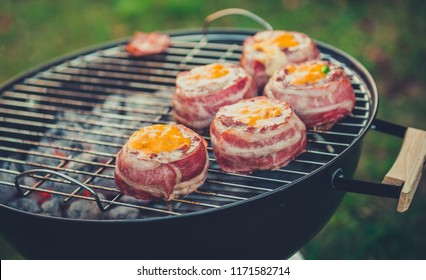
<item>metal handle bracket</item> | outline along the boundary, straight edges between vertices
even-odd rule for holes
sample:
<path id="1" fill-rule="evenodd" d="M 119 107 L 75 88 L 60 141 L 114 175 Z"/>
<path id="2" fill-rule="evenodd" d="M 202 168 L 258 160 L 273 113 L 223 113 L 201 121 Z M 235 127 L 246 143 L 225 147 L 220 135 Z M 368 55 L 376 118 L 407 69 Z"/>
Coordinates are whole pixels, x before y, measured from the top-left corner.
<path id="1" fill-rule="evenodd" d="M 20 195 L 25 196 L 25 194 L 22 187 L 19 182 L 19 179 L 25 176 L 30 176 L 34 174 L 47 174 L 54 175 L 66 180 L 71 183 L 80 187 L 86 190 L 92 195 L 94 200 L 97 204 L 97 205 L 102 212 L 107 211 L 110 205 L 108 205 L 104 207 L 99 196 L 98 195 L 93 189 L 73 178 L 64 174 L 52 170 L 46 169 L 32 169 L 34 170 L 29 170 L 16 175 L 15 180 L 15 186 L 17 190 Z"/>
<path id="2" fill-rule="evenodd" d="M 249 18 L 263 26 L 265 29 L 270 31 L 273 30 L 272 26 L 265 20 L 257 15 L 247 10 L 238 8 L 228 8 L 230 9 L 226 9 L 220 10 L 214 13 L 207 16 L 204 21 L 203 29 L 203 33 L 207 35 L 208 28 L 211 22 L 212 22 L 220 18 L 231 15 L 241 15 Z"/>

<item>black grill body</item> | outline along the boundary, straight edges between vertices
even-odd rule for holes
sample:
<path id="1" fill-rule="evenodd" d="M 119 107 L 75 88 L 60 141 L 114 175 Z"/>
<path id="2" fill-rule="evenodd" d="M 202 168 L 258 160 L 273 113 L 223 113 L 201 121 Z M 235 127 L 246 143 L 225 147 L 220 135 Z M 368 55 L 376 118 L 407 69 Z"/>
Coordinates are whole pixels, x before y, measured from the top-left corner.
<path id="1" fill-rule="evenodd" d="M 336 163 L 292 187 L 281 190 L 273 195 L 265 196 L 243 204 L 205 213 L 153 220 L 89 221 L 44 217 L 1 206 L 0 214 L 2 221 L 2 232 L 15 248 L 24 256 L 31 259 L 201 259 L 280 259 L 289 257 L 311 240 L 323 227 L 334 213 L 344 196 L 344 192 L 334 190 L 329 186 L 330 172 L 338 167 L 354 172 L 359 155 L 360 147 L 356 145 Z"/>
<path id="2" fill-rule="evenodd" d="M 332 188 L 332 173 L 341 168 L 346 178 L 351 178 L 359 160 L 362 138 L 371 125 L 377 110 L 377 91 L 371 76 L 357 61 L 335 48 L 318 42 L 322 58 L 338 64 L 349 74 L 356 93 L 356 106 L 352 115 L 339 122 L 329 131 L 308 131 L 308 149 L 285 168 L 275 171 L 261 171 L 248 175 L 227 174 L 221 171 L 214 159 L 210 148 L 211 166 L 207 180 L 198 192 L 170 202 L 128 202 L 111 183 L 114 177 L 107 171 L 113 170 L 115 155 L 131 133 L 143 125 L 171 122 L 170 108 L 175 76 L 181 71 L 203 64 L 221 61 L 238 63 L 243 40 L 256 32 L 251 30 L 212 30 L 206 38 L 200 30 L 171 32 L 173 43 L 167 54 L 139 59 L 131 59 L 123 51 L 124 41 L 116 42 L 85 51 L 57 60 L 13 80 L 3 86 L 0 99 L 1 115 L 0 161 L 29 170 L 42 168 L 62 173 L 82 183 L 67 190 L 43 187 L 49 182 L 53 186 L 70 185 L 67 179 L 38 173 L 30 175 L 37 181 L 33 186 L 18 180 L 18 190 L 25 194 L 47 193 L 51 196 L 63 198 L 68 204 L 79 200 L 96 201 L 105 213 L 117 206 L 138 209 L 137 219 L 86 219 L 50 216 L 43 213 L 31 213 L 0 203 L 0 228 L 3 234 L 24 257 L 34 259 L 241 259 L 286 258 L 298 250 L 320 231 L 336 210 L 345 194 Z M 24 170 L 2 167 L 0 172 L 6 179 L 0 178 L 0 186 L 16 188 L 13 178 Z M 82 195 L 86 189 L 106 196 Z M 59 153 L 33 150 L 39 146 Z M 45 137 L 66 142 L 44 142 Z M 77 153 L 88 154 L 88 158 L 77 157 Z M 99 146 L 108 146 L 107 150 L 99 150 Z M 55 160 L 55 164 L 46 163 L 48 159 Z M 93 130 L 93 126 L 109 129 Z M 65 127 L 64 121 L 73 124 Z"/>

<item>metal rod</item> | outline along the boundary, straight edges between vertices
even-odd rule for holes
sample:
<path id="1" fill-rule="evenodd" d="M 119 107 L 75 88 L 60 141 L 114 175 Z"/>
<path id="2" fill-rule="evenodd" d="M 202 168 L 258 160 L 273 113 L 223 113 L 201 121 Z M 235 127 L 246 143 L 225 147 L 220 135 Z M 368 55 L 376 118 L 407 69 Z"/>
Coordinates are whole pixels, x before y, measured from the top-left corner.
<path id="1" fill-rule="evenodd" d="M 171 91 L 162 91 L 158 90 L 153 92 L 148 90 L 127 88 L 105 87 L 100 85 L 96 85 L 79 84 L 79 90 L 84 91 L 88 91 L 93 92 L 97 94 L 121 94 L 134 96 L 135 95 L 144 95 L 152 99 L 163 98 L 170 99 L 171 95 Z M 73 90 L 71 89 L 65 89 L 60 81 L 47 80 L 43 79 L 34 78 L 30 78 L 26 80 L 26 85 L 36 86 L 40 86 L 44 89 L 52 88 L 66 90 Z"/>
<path id="2" fill-rule="evenodd" d="M 22 195 L 24 195 L 23 191 L 19 182 L 19 179 L 30 174 L 38 174 L 38 173 L 54 175 L 62 178 L 65 179 L 73 184 L 77 185 L 86 190 L 92 195 L 96 202 L 99 208 L 102 212 L 105 211 L 105 210 L 101 202 L 99 197 L 96 192 L 89 187 L 81 183 L 73 178 L 58 172 L 50 170 L 42 169 L 36 169 L 27 171 L 21 173 L 15 177 L 15 186 L 18 192 Z"/>
<path id="3" fill-rule="evenodd" d="M 320 162 L 309 160 L 294 159 L 293 161 L 295 162 L 302 163 L 317 165 L 321 165 L 320 166 L 327 164 L 323 162 Z"/>
<path id="4" fill-rule="evenodd" d="M 357 127 L 361 127 L 361 128 L 365 127 L 365 123 L 361 124 L 353 123 L 341 122 L 339 122 L 334 125 L 341 126 Z M 363 121 L 364 122 L 367 120 Z"/>
<path id="5" fill-rule="evenodd" d="M 120 62 L 112 58 L 109 64 L 106 60 L 95 60 L 89 61 L 81 59 L 71 61 L 66 65 L 78 69 L 88 69 L 110 71 L 114 71 L 123 73 L 146 74 L 168 77 L 176 77 L 179 71 L 175 70 L 170 64 L 168 67 L 170 68 L 164 69 L 167 65 L 163 65 L 162 69 L 158 68 L 147 67 L 147 65 L 137 65 L 137 66 L 118 64 Z"/>
<path id="6" fill-rule="evenodd" d="M 117 57 L 95 57 L 89 60 L 86 56 L 83 61 L 94 62 L 103 64 L 116 66 L 117 65 L 123 65 L 128 66 L 137 67 L 142 70 L 144 69 L 147 70 L 155 68 L 155 69 L 159 69 L 162 71 L 167 71 L 171 70 L 177 72 L 172 72 L 176 74 L 180 71 L 176 71 L 176 63 L 170 63 L 166 61 L 162 62 L 150 61 L 142 60 L 144 61 L 138 60 L 130 60 L 125 58 Z M 185 69 L 189 70 L 192 66 L 189 66 Z"/>
<path id="7" fill-rule="evenodd" d="M 349 147 L 350 145 L 351 144 L 336 142 L 330 141 L 326 141 L 314 139 L 307 139 L 308 142 L 313 143 L 325 145 L 340 146 Z"/>
<path id="8" fill-rule="evenodd" d="M 280 168 L 280 169 L 275 170 L 278 172 L 282 172 L 294 174 L 303 175 L 307 175 L 310 173 L 308 172 L 299 171 L 295 170 L 292 170 Z"/>
<path id="9" fill-rule="evenodd" d="M 65 90 L 58 88 L 44 87 L 28 85 L 17 85 L 13 87 L 14 91 L 20 90 L 28 94 L 44 94 L 42 95 L 50 94 L 59 96 L 64 97 L 74 98 L 94 100 L 105 102 L 106 100 L 110 101 L 125 102 L 129 102 L 129 96 L 115 95 L 111 95 L 107 93 L 94 92 L 90 92 L 81 90 L 77 91 L 69 90 Z M 169 105 L 165 102 L 170 100 L 170 95 L 163 97 L 156 96 L 151 93 L 139 92 L 134 94 L 137 98 L 131 98 L 132 103 L 144 105 L 163 107 L 168 107 Z M 10 97 L 14 97 L 13 95 Z M 145 97 L 147 98 L 140 98 Z"/>
<path id="10" fill-rule="evenodd" d="M 309 153 L 322 155 L 335 157 L 339 155 L 335 153 L 325 152 L 313 150 L 307 149 L 306 148 L 305 152 Z"/>
<path id="11" fill-rule="evenodd" d="M 400 193 L 403 186 L 398 186 L 379 183 L 358 180 L 348 179 L 345 178 L 341 169 L 339 169 L 333 174 L 332 181 L 332 186 L 339 190 L 357 193 L 364 194 L 372 195 L 376 196 L 394 198 L 399 198 Z"/>
<path id="12" fill-rule="evenodd" d="M 52 166 L 45 164 L 38 163 L 26 161 L 10 158 L 0 157 L 0 160 L 7 161 L 5 162 L 10 162 L 37 167 L 43 169 L 47 168 L 52 170 L 59 171 L 84 175 L 94 176 L 106 179 L 114 179 L 114 177 L 109 175 L 97 174 L 95 174 L 91 172 L 84 171 L 71 169 L 67 168 Z"/>
<path id="13" fill-rule="evenodd" d="M 28 195 L 34 191 L 34 189 L 38 189 L 44 182 L 52 176 L 52 174 L 46 174 L 46 175 L 41 178 L 43 179 L 41 179 L 35 183 L 31 186 L 32 190 L 27 190 L 23 195 L 23 196 L 27 196 Z M 64 160 L 60 162 L 56 167 L 61 167 L 65 166 L 68 162 L 69 161 Z M 71 155 L 70 157 L 67 158 L 71 158 Z"/>
<path id="14" fill-rule="evenodd" d="M 198 194 L 209 196 L 213 196 L 222 198 L 226 198 L 234 200 L 244 200 L 247 198 L 241 197 L 240 197 L 232 195 L 227 195 L 213 192 L 209 192 L 197 190 L 195 192 Z"/>
<path id="15" fill-rule="evenodd" d="M 272 31 L 273 29 L 271 25 L 266 21 L 262 18 L 255 14 L 249 11 L 243 9 L 235 8 L 230 8 L 228 9 L 224 9 L 211 14 L 205 18 L 204 23 L 203 30 L 203 34 L 206 34 L 208 30 L 208 25 L 209 27 L 210 23 L 218 19 L 226 16 L 235 15 L 239 15 L 247 17 L 255 21 L 261 25 L 267 30 L 268 30 Z"/>
<path id="16" fill-rule="evenodd" d="M 42 74 L 43 77 L 50 80 L 60 81 L 65 83 L 67 82 L 74 83 L 76 82 L 88 84 L 104 85 L 121 86 L 130 88 L 143 89 L 160 90 L 173 92 L 174 88 L 171 86 L 159 85 L 148 83 L 137 82 L 118 80 L 114 80 L 102 78 L 86 76 L 54 73 L 48 75 Z M 62 86 L 66 87 L 66 83 Z M 205 63 L 204 61 L 199 63 Z"/>
<path id="17" fill-rule="evenodd" d="M 196 201 L 187 200 L 183 199 L 174 199 L 171 201 L 178 202 L 189 204 L 200 206 L 202 206 L 210 208 L 216 208 L 221 207 L 218 205 L 210 204 L 198 202 Z"/>
<path id="18" fill-rule="evenodd" d="M 357 137 L 358 135 L 358 134 L 342 132 L 333 131 L 329 131 L 319 130 L 315 131 L 311 130 L 307 130 L 307 134 L 310 135 L 317 133 L 322 134 L 335 135 L 342 136 Z"/>
<path id="19" fill-rule="evenodd" d="M 210 172 L 215 173 L 219 173 L 226 174 L 232 176 L 247 178 L 252 179 L 257 179 L 265 181 L 270 181 L 282 183 L 286 184 L 291 183 L 291 181 L 285 180 L 281 180 L 272 178 L 256 176 L 254 175 L 250 175 L 234 173 L 225 173 L 225 172 L 213 169 L 208 169 Z"/>
<path id="20" fill-rule="evenodd" d="M 123 115 L 104 112 L 89 111 L 64 109 L 59 106 L 42 105 L 38 105 L 32 106 L 38 109 L 59 113 L 64 113 L 68 114 L 81 115 L 89 117 L 94 117 L 98 116 L 109 119 L 122 120 L 139 122 L 144 123 L 161 122 L 162 115 L 158 115 L 153 118 L 152 114 L 148 119 L 143 116 L 137 116 Z M 30 109 L 31 105 L 26 102 L 22 101 L 15 101 L 5 100 L 4 105 L 19 106 L 23 108 Z M 2 109 L 4 113 L 13 114 L 17 115 L 22 117 L 22 110 L 6 109 Z M 56 119 L 54 117 L 50 117 L 46 114 L 41 114 L 30 112 L 29 114 L 36 116 L 43 116 L 39 118 L 46 118 L 52 120 Z"/>
<path id="21" fill-rule="evenodd" d="M 47 178 L 43 176 L 32 174 L 31 174 L 27 176 L 32 177 L 36 179 L 49 181 L 57 183 L 66 184 L 70 184 L 68 183 L 70 182 L 59 179 L 50 177 Z M 101 186 L 88 183 L 89 184 L 85 184 L 93 189 L 96 189 L 110 192 L 119 193 L 121 192 L 118 189 L 110 187 Z M 0 168 L 0 172 L 9 174 L 16 175 L 20 174 L 21 172 L 14 170 L 12 170 Z M 114 179 L 109 179 L 112 180 Z"/>
<path id="22" fill-rule="evenodd" d="M 208 183 L 224 185 L 237 188 L 248 189 L 252 190 L 265 192 L 266 191 L 270 191 L 271 189 L 259 187 L 249 185 L 245 184 L 246 185 L 241 184 L 231 183 L 230 182 L 217 180 L 207 179 L 206 182 Z"/>
<path id="23" fill-rule="evenodd" d="M 375 119 L 372 125 L 372 129 L 395 136 L 402 138 L 403 138 L 407 129 L 407 127 L 379 119 Z"/>
<path id="24" fill-rule="evenodd" d="M 105 167 L 112 168 L 116 167 L 114 165 L 106 164 L 98 162 L 95 162 L 77 159 L 75 158 L 71 158 L 63 156 L 51 154 L 42 153 L 38 152 L 24 150 L 20 149 L 5 147 L 0 146 L 0 150 L 7 151 L 9 151 L 22 154 L 30 155 L 47 158 L 55 159 L 59 160 L 63 160 L 89 165 L 96 166 L 100 166 Z"/>
<path id="25" fill-rule="evenodd" d="M 109 142 L 99 141 L 88 139 L 84 139 L 77 137 L 70 137 L 38 132 L 19 129 L 8 128 L 4 127 L 0 127 L 0 131 L 16 134 L 23 135 L 31 136 L 42 137 L 59 140 L 63 140 L 67 141 L 85 143 L 90 144 L 94 144 L 104 146 L 119 148 L 120 148 L 124 145 Z"/>
<path id="26" fill-rule="evenodd" d="M 85 179 L 82 184 L 87 186 L 87 184 L 92 182 L 96 177 L 94 175 L 97 175 L 104 171 L 106 167 L 116 168 L 115 167 L 115 165 L 111 165 L 111 163 L 114 163 L 115 159 L 115 157 L 110 159 L 106 162 L 105 166 L 100 167 L 99 169 L 94 172 L 94 174 Z M 73 198 L 73 195 L 75 195 L 80 192 L 83 188 L 83 186 L 79 184 L 78 188 L 73 191 L 70 196 L 64 199 L 64 202 L 67 203 Z M 107 208 L 103 207 L 103 211 L 106 211 Z"/>
<path id="27" fill-rule="evenodd" d="M 83 101 L 70 100 L 57 97 L 52 97 L 37 95 L 32 95 L 24 93 L 5 91 L 5 97 L 10 97 L 11 93 L 14 98 L 18 98 L 26 100 L 30 99 L 31 100 L 39 102 L 45 102 L 50 104 L 54 104 L 69 105 L 79 107 L 87 107 L 92 109 L 95 108 L 109 109 L 123 112 L 138 113 L 153 115 L 163 114 L 169 111 L 168 107 L 164 107 L 160 110 L 146 109 L 140 107 L 134 108 L 126 106 L 119 106 L 106 104 L 102 104 L 93 102 Z"/>
<path id="28" fill-rule="evenodd" d="M 62 65 L 57 67 L 53 69 L 53 72 L 45 72 L 46 75 L 42 77 L 50 77 L 50 73 L 56 73 L 61 74 L 63 73 L 73 75 L 84 76 L 91 77 L 92 76 L 105 78 L 104 77 L 115 79 L 142 81 L 153 82 L 168 84 L 174 85 L 175 81 L 175 77 L 171 78 L 163 76 L 147 75 L 140 73 L 137 74 L 125 73 L 114 71 L 109 71 L 105 69 L 95 69 L 95 70 L 84 68 L 73 68 L 66 66 Z"/>
<path id="29" fill-rule="evenodd" d="M 44 128 L 56 129 L 76 132 L 77 133 L 84 133 L 98 135 L 111 137 L 118 138 L 127 139 L 131 136 L 130 134 L 126 135 L 114 133 L 109 133 L 102 131 L 95 131 L 90 129 L 76 128 L 64 125 L 52 124 L 48 124 L 40 122 L 26 120 L 22 120 L 15 118 L 6 118 L 0 117 L 0 121 L 22 125 Z"/>
<path id="30" fill-rule="evenodd" d="M 149 207 L 140 205 L 132 204 L 116 201 L 111 200 L 111 201 L 103 199 L 98 199 L 103 203 L 109 203 L 116 206 L 122 206 L 139 209 L 139 210 L 143 210 L 155 212 L 164 214 L 173 215 L 181 215 L 180 213 L 164 210 L 162 209 Z M 68 196 L 70 194 L 57 191 L 46 189 L 41 190 L 37 189 L 35 191 L 48 193 L 54 195 L 64 196 Z M 80 199 L 94 201 L 96 200 L 94 198 L 77 195 L 73 197 Z M 11 187 L 16 187 L 14 183 L 1 181 L 0 180 L 0 184 Z M 23 189 L 27 190 L 31 189 L 31 187 L 24 185 L 20 184 L 20 188 Z"/>

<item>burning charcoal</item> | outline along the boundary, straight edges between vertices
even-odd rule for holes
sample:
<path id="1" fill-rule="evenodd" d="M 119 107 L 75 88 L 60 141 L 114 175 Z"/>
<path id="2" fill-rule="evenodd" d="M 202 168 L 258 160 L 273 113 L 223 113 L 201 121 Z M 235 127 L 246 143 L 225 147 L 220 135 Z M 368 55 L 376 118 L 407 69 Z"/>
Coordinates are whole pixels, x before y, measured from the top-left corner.
<path id="1" fill-rule="evenodd" d="M 105 169 L 102 173 L 103 175 L 114 176 L 115 169 L 113 168 L 105 168 Z M 114 187 L 115 186 L 114 182 L 111 183 L 113 183 L 112 187 Z"/>
<path id="2" fill-rule="evenodd" d="M 36 178 L 28 176 L 24 176 L 20 181 L 21 184 L 25 186 L 32 187 L 37 185 L 38 189 L 40 189 L 51 190 L 60 192 L 69 193 L 73 192 L 77 187 L 78 186 L 70 184 L 64 183 L 60 183 L 60 182 L 49 179 Z M 50 177 L 53 179 L 63 180 L 65 179 L 59 178 L 58 177 L 54 175 Z M 44 174 L 36 174 L 42 177 L 46 176 L 47 174 L 42 173 Z"/>
<path id="3" fill-rule="evenodd" d="M 124 194 L 120 200 L 121 202 L 125 203 L 138 205 L 145 204 L 148 202 L 140 199 L 125 195 Z"/>
<path id="4" fill-rule="evenodd" d="M 90 163 L 91 162 L 97 163 L 98 162 L 98 158 L 96 155 L 81 153 L 74 157 L 74 159 L 84 161 L 88 163 L 71 161 L 64 166 L 64 168 L 73 170 L 89 172 L 94 172 L 100 167 Z M 88 175 L 82 174 L 70 173 L 69 176 L 81 182 L 83 182 L 90 176 Z"/>
<path id="5" fill-rule="evenodd" d="M 60 198 L 55 197 L 50 199 L 49 199 L 42 203 L 41 208 L 43 212 L 43 214 L 62 217 L 62 206 L 64 203 L 62 199 Z"/>
<path id="6" fill-rule="evenodd" d="M 51 135 L 61 136 L 63 135 L 63 131 L 65 131 L 59 128 L 50 128 L 46 133 L 46 134 Z M 49 138 L 47 141 L 51 141 Z"/>
<path id="7" fill-rule="evenodd" d="M 84 147 L 82 143 L 78 142 L 71 142 L 68 146 L 75 149 L 84 150 Z"/>
<path id="8" fill-rule="evenodd" d="M 57 166 L 61 161 L 62 160 L 48 157 L 49 156 L 55 156 L 54 152 L 52 152 L 52 149 L 41 147 L 36 148 L 38 149 L 34 149 L 29 152 L 31 152 L 37 153 L 33 155 L 32 154 L 28 155 L 26 159 L 27 162 L 37 163 L 41 163 L 45 165 L 53 166 Z M 28 170 L 34 169 L 38 167 L 36 167 L 32 165 L 28 165 L 25 169 Z"/>
<path id="9" fill-rule="evenodd" d="M 2 204 L 7 202 L 14 198 L 17 194 L 15 187 L 0 185 L 0 203 L 2 203 Z"/>
<path id="10" fill-rule="evenodd" d="M 12 199 L 13 198 L 17 195 L 17 191 L 15 187 L 14 186 L 4 185 L 0 184 L 0 203 L 4 203 Z M 15 175 L 6 173 L 1 173 L 0 171 L 0 181 L 11 182 L 15 181 L 14 180 Z"/>
<path id="11" fill-rule="evenodd" d="M 97 194 L 98 193 L 102 193 L 106 198 L 111 199 L 119 193 L 116 191 L 115 190 L 117 189 L 115 184 L 114 179 L 110 179 L 97 177 L 93 182 L 92 184 L 96 186 L 103 187 L 101 188 L 96 189 Z M 104 188 L 106 189 L 101 189 Z"/>
<path id="12" fill-rule="evenodd" d="M 41 186 L 42 189 L 46 189 L 51 190 L 57 192 L 68 194 L 72 193 L 74 191 L 79 187 L 73 184 L 63 183 L 62 183 L 50 181 L 46 180 Z"/>
<path id="13" fill-rule="evenodd" d="M 19 183 L 25 186 L 31 187 L 32 186 L 38 181 L 37 179 L 29 176 L 23 176 L 25 177 L 21 177 L 21 180 L 20 178 Z"/>
<path id="14" fill-rule="evenodd" d="M 69 207 L 66 212 L 66 216 L 70 218 L 83 219 L 99 219 L 103 217 L 103 215 L 95 201 L 91 201 L 83 199 L 74 199 L 71 203 Z M 99 195 L 100 198 L 103 199 L 103 195 Z"/>
<path id="15" fill-rule="evenodd" d="M 121 199 L 120 197 L 120 202 L 125 203 L 130 205 L 134 205 L 147 207 L 161 209 L 166 210 L 170 210 L 168 207 L 168 203 L 162 200 L 144 200 L 135 198 L 130 196 L 124 195 Z M 149 215 L 145 215 L 143 210 L 140 210 L 138 218 L 143 218 L 144 216 L 149 217 L 155 215 L 155 213 L 149 211 Z M 161 217 L 162 214 L 157 215 Z"/>
<path id="16" fill-rule="evenodd" d="M 0 184 L 0 203 L 4 203 L 12 199 L 17 195 L 17 191 L 15 187 L 14 186 L 4 185 Z M 8 182 L 13 183 L 15 179 L 16 174 L 10 173 L 8 173 L 0 171 L 0 181 Z M 20 170 L 19 166 L 13 163 L 5 162 L 1 164 L 0 163 L 0 168 L 2 168 L 8 170 Z"/>
<path id="17" fill-rule="evenodd" d="M 39 206 L 36 201 L 31 198 L 27 197 L 23 197 L 8 202 L 7 205 L 14 208 L 33 213 L 39 213 L 41 212 L 41 208 Z"/>
<path id="18" fill-rule="evenodd" d="M 103 113 L 101 114 L 108 113 L 116 113 L 116 109 L 119 107 L 122 107 L 126 105 L 125 102 L 121 101 L 123 100 L 123 97 L 127 97 L 125 95 L 115 94 L 113 94 L 108 97 L 102 105 L 101 107 L 97 107 L 92 110 L 96 113 Z"/>
<path id="19" fill-rule="evenodd" d="M 111 176 L 111 178 L 107 178 L 97 177 L 94 182 L 94 184 L 105 187 L 110 188 L 117 189 L 115 182 L 113 178 L 114 174 L 114 168 L 106 168 L 102 173 L 102 175 L 109 176 Z"/>
<path id="20" fill-rule="evenodd" d="M 18 164 L 11 162 L 3 162 L 0 164 L 0 168 L 3 169 L 8 170 L 12 170 L 17 172 L 19 172 L 15 174 L 7 172 L 8 173 L 4 172 L 4 173 L 0 171 L 0 179 L 2 179 L 2 176 L 10 176 L 14 178 L 17 174 L 24 171 L 24 166 L 20 164 Z"/>
<path id="21" fill-rule="evenodd" d="M 124 206 L 117 206 L 107 212 L 107 218 L 110 219 L 118 220 L 119 219 L 137 219 L 139 215 L 139 211 L 138 209 Z"/>

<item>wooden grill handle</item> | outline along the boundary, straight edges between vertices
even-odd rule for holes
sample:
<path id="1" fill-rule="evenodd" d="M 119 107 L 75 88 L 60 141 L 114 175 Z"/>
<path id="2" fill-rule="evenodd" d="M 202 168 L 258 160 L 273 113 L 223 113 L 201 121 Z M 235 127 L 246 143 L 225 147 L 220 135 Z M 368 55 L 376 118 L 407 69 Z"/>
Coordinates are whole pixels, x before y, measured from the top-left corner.
<path id="1" fill-rule="evenodd" d="M 394 164 L 384 178 L 383 183 L 398 186 L 403 186 L 399 198 L 397 209 L 398 212 L 405 212 L 409 207 L 415 192 L 418 186 L 424 170 L 426 157 L 426 131 L 408 127 L 405 133 L 400 151 Z"/>

